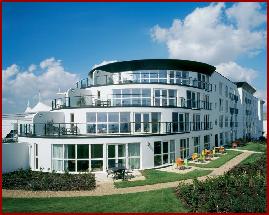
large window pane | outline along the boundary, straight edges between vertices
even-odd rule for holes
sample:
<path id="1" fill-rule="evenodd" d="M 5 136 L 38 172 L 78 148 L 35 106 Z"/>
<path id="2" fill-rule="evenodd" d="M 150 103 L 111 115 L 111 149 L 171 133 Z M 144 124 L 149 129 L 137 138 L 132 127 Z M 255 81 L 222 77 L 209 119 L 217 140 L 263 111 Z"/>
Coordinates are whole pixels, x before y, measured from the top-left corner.
<path id="1" fill-rule="evenodd" d="M 113 91 L 113 97 L 117 98 L 121 98 L 121 90 L 119 89 L 113 89 L 112 93 Z"/>
<path id="2" fill-rule="evenodd" d="M 67 159 L 75 159 L 75 144 L 65 144 L 64 147 L 64 158 Z"/>
<path id="3" fill-rule="evenodd" d="M 127 98 L 131 97 L 131 90 L 129 89 L 122 89 L 122 97 L 124 98 L 129 97 Z"/>
<path id="4" fill-rule="evenodd" d="M 65 160 L 64 163 L 64 170 L 66 171 L 75 172 L 76 161 L 74 160 Z"/>
<path id="5" fill-rule="evenodd" d="M 98 114 L 97 112 L 97 121 L 100 122 L 107 122 L 107 113 L 103 112 L 99 112 Z"/>
<path id="6" fill-rule="evenodd" d="M 121 145 L 118 145 L 118 157 L 125 157 L 125 153 L 126 155 L 125 151 L 126 152 L 125 146 L 127 145 L 123 144 L 119 144 Z"/>
<path id="7" fill-rule="evenodd" d="M 163 142 L 163 153 L 168 153 L 168 142 Z"/>
<path id="8" fill-rule="evenodd" d="M 159 141 L 155 142 L 154 143 L 154 154 L 161 154 L 161 142 Z"/>
<path id="9" fill-rule="evenodd" d="M 110 124 L 108 125 L 109 133 L 119 133 L 119 124 L 118 123 L 116 124 Z"/>
<path id="10" fill-rule="evenodd" d="M 103 160 L 91 160 L 91 169 L 93 172 L 96 171 L 102 171 L 103 169 Z"/>
<path id="11" fill-rule="evenodd" d="M 119 113 L 115 113 L 112 112 L 108 113 L 108 122 L 119 122 Z"/>
<path id="12" fill-rule="evenodd" d="M 92 144 L 91 147 L 91 158 L 103 158 L 103 144 Z"/>
<path id="13" fill-rule="evenodd" d="M 132 156 L 140 156 L 140 143 L 129 143 L 128 146 L 128 153 L 129 157 Z"/>
<path id="14" fill-rule="evenodd" d="M 87 158 L 88 160 L 89 156 L 89 145 L 87 144 L 83 145 L 79 144 L 77 146 L 77 158 L 80 159 Z"/>
<path id="15" fill-rule="evenodd" d="M 107 133 L 107 124 L 98 124 L 97 127 L 97 133 Z"/>
<path id="16" fill-rule="evenodd" d="M 96 120 L 96 113 L 94 112 L 92 113 L 86 113 L 86 118 L 87 122 L 94 122 L 95 124 Z"/>
<path id="17" fill-rule="evenodd" d="M 96 124 L 88 124 L 87 127 L 87 133 L 96 133 Z"/>
<path id="18" fill-rule="evenodd" d="M 63 161 L 61 160 L 52 160 L 52 169 L 55 171 L 63 171 Z"/>
<path id="19" fill-rule="evenodd" d="M 53 158 L 57 158 L 62 159 L 63 157 L 63 145 L 61 144 L 53 144 Z"/>
<path id="20" fill-rule="evenodd" d="M 129 168 L 134 169 L 139 169 L 140 167 L 140 158 L 129 158 Z"/>
<path id="21" fill-rule="evenodd" d="M 78 160 L 77 163 L 77 171 L 80 172 L 84 172 L 89 171 L 89 161 L 87 160 Z"/>
<path id="22" fill-rule="evenodd" d="M 125 112 L 127 113 L 120 113 L 120 122 L 125 122 L 123 123 L 130 122 L 130 112 Z"/>
<path id="23" fill-rule="evenodd" d="M 130 131 L 130 124 L 128 123 L 120 123 L 120 133 L 129 133 Z"/>
<path id="24" fill-rule="evenodd" d="M 154 166 L 158 166 L 162 165 L 162 156 L 160 155 L 155 155 L 154 158 Z"/>
<path id="25" fill-rule="evenodd" d="M 115 145 L 108 145 L 108 158 L 115 158 Z"/>
<path id="26" fill-rule="evenodd" d="M 142 89 L 142 97 L 151 97 L 151 90 L 149 89 Z"/>

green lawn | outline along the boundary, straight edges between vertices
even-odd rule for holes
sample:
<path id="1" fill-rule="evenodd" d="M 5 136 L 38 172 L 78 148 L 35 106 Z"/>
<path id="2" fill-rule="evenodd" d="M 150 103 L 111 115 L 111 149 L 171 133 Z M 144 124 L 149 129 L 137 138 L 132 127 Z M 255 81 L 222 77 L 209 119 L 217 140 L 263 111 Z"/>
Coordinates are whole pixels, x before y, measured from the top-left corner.
<path id="1" fill-rule="evenodd" d="M 249 142 L 246 146 L 238 147 L 238 149 L 248 150 L 252 151 L 261 152 L 266 152 L 266 143 L 264 144 L 259 143 Z"/>
<path id="2" fill-rule="evenodd" d="M 252 154 L 242 161 L 240 164 L 251 164 L 255 162 L 261 158 L 261 154 L 255 153 L 256 154 Z"/>
<path id="3" fill-rule="evenodd" d="M 184 174 L 177 173 L 167 172 L 151 169 L 149 170 L 143 170 L 142 173 L 145 177 L 146 178 L 145 180 L 131 181 L 125 181 L 115 182 L 115 187 L 119 188 L 130 187 L 148 185 L 160 183 L 170 182 L 183 180 L 188 179 L 193 179 L 202 176 L 207 175 L 212 171 L 210 170 L 194 170 L 188 173 Z"/>
<path id="4" fill-rule="evenodd" d="M 186 212 L 188 211 L 181 203 L 176 197 L 174 189 L 170 188 L 166 189 L 138 193 L 122 194 L 108 196 L 92 197 L 77 197 L 47 198 L 3 198 L 2 202 L 3 212 Z"/>
<path id="5" fill-rule="evenodd" d="M 228 150 L 227 149 L 226 154 L 222 155 L 217 159 L 216 160 L 212 160 L 210 163 L 206 164 L 200 164 L 196 163 L 194 164 L 190 164 L 190 165 L 199 167 L 204 168 L 217 168 L 223 165 L 230 160 L 235 157 L 242 153 L 242 152 L 230 150 Z"/>

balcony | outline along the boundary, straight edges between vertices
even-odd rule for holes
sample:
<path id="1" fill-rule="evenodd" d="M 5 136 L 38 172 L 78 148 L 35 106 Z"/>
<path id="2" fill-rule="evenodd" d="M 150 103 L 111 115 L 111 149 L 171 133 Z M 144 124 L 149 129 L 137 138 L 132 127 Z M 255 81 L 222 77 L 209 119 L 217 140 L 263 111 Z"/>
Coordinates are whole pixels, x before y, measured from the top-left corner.
<path id="1" fill-rule="evenodd" d="M 119 136 L 142 135 L 149 135 L 174 134 L 187 133 L 191 131 L 197 131 L 208 130 L 212 129 L 212 122 L 136 122 L 114 123 L 93 124 L 77 123 L 57 123 L 50 122 L 46 123 L 20 124 L 19 137 L 76 137 L 87 137 L 110 136 Z"/>
<path id="2" fill-rule="evenodd" d="M 125 73 L 123 78 L 123 75 L 119 73 L 115 73 L 108 75 L 99 75 L 95 77 L 94 83 L 89 83 L 91 82 L 89 78 L 83 79 L 76 83 L 76 87 L 82 89 L 93 86 L 115 85 L 124 84 L 169 84 L 183 86 L 191 86 L 196 88 L 203 89 L 208 92 L 212 92 L 212 86 L 213 85 L 208 82 L 197 80 L 196 78 L 188 77 L 173 77 L 167 78 L 167 74 L 162 76 L 156 75 L 158 73 L 151 73 L 149 72 L 142 75 L 134 73 L 127 74 Z"/>
<path id="3" fill-rule="evenodd" d="M 110 99 L 103 100 L 99 99 L 95 96 L 91 95 L 85 95 L 83 96 L 77 96 L 60 98 L 52 100 L 52 110 L 64 109 L 73 108 L 79 108 L 102 107 L 177 107 L 182 108 L 197 109 L 212 110 L 212 104 L 206 101 L 198 100 L 192 100 L 186 99 L 182 97 L 165 97 L 161 96 L 157 97 L 136 97 L 138 98 L 132 97 L 123 97 L 127 95 L 109 95 Z"/>

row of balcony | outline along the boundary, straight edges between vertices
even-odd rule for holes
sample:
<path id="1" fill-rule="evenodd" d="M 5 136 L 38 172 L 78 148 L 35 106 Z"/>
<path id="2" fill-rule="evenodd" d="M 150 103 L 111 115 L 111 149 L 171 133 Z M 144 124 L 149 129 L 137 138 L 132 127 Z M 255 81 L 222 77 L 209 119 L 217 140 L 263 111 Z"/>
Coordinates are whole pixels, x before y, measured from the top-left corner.
<path id="1" fill-rule="evenodd" d="M 98 76 L 94 84 L 91 84 L 88 78 L 80 80 L 80 81 L 76 83 L 76 87 L 82 89 L 93 86 L 115 85 L 122 84 L 170 84 L 184 86 L 189 86 L 197 88 L 202 89 L 209 92 L 212 91 L 212 84 L 211 84 L 207 82 L 198 80 L 195 78 L 190 77 L 188 78 L 180 78 L 174 79 L 176 78 L 170 78 L 170 80 L 166 78 L 160 78 L 152 79 L 154 78 L 148 79 L 150 78 L 135 79 L 129 80 L 131 79 L 115 79 L 109 76 L 109 75 L 106 75 L 102 76 Z"/>
<path id="2" fill-rule="evenodd" d="M 19 136 L 24 137 L 29 137 L 64 136 L 92 136 L 113 135 L 117 136 L 136 135 L 168 134 L 185 133 L 193 131 L 199 131 L 208 130 L 212 129 L 212 122 L 137 122 L 115 123 L 102 123 L 96 124 L 74 123 L 52 123 L 50 122 L 48 123 L 21 124 L 20 123 Z"/>
<path id="3" fill-rule="evenodd" d="M 77 96 L 60 98 L 52 100 L 52 110 L 71 108 L 79 108 L 102 107 L 174 107 L 194 109 L 199 109 L 212 110 L 212 104 L 207 101 L 200 100 L 186 99 L 182 97 L 176 98 L 178 97 L 148 97 L 126 98 L 115 98 L 103 100 L 90 95 L 86 95 L 82 96 Z"/>

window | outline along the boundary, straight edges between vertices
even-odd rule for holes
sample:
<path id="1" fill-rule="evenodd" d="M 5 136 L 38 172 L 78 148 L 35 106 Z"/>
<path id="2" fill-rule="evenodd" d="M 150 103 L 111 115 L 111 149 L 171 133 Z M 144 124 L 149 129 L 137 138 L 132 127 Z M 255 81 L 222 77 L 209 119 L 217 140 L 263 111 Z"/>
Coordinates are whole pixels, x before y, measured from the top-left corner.
<path id="1" fill-rule="evenodd" d="M 228 116 L 225 116 L 225 126 L 227 129 L 228 125 Z"/>
<path id="2" fill-rule="evenodd" d="M 170 147 L 169 145 L 170 151 L 169 150 L 170 159 L 170 163 L 174 163 L 175 161 L 175 140 L 170 140 Z"/>
<path id="3" fill-rule="evenodd" d="M 112 92 L 112 102 L 113 106 L 151 106 L 151 89 L 147 88 L 139 89 L 141 88 L 133 88 L 129 89 L 113 89 Z"/>
<path id="4" fill-rule="evenodd" d="M 183 85 L 187 85 L 191 84 L 189 82 L 189 72 L 185 71 L 170 71 L 170 83 L 173 84 Z"/>
<path id="5" fill-rule="evenodd" d="M 164 142 L 158 141 L 154 142 L 154 166 L 158 166 L 167 164 L 173 162 L 175 158 L 175 144 L 174 140 L 170 140 L 172 141 L 162 141 Z"/>
<path id="6" fill-rule="evenodd" d="M 154 92 L 154 105 L 157 106 L 176 106 L 177 104 L 177 90 L 173 90 L 155 89 Z"/>
<path id="7" fill-rule="evenodd" d="M 223 99 L 219 99 L 219 111 L 223 111 Z"/>
<path id="8" fill-rule="evenodd" d="M 228 113 L 228 100 L 226 100 L 225 108 L 225 112 Z"/>
<path id="9" fill-rule="evenodd" d="M 224 145 L 223 134 L 224 133 L 220 133 L 219 137 L 220 135 L 220 144 L 221 146 Z"/>
<path id="10" fill-rule="evenodd" d="M 225 89 L 225 95 L 227 99 L 228 96 L 228 86 L 226 84 Z"/>
<path id="11" fill-rule="evenodd" d="M 91 170 L 94 171 L 102 171 L 103 169 L 103 144 L 91 144 Z"/>
<path id="12" fill-rule="evenodd" d="M 193 129 L 194 131 L 198 131 L 201 130 L 200 114 L 193 114 Z"/>
<path id="13" fill-rule="evenodd" d="M 184 159 L 189 157 L 189 138 L 185 139 L 180 139 L 180 156 L 183 160 Z"/>
<path id="14" fill-rule="evenodd" d="M 205 135 L 204 138 L 204 148 L 209 150 L 210 148 L 210 135 Z"/>
<path id="15" fill-rule="evenodd" d="M 35 143 L 34 146 L 34 153 L 35 165 L 34 165 L 36 170 L 40 169 L 39 168 L 38 159 L 38 144 Z"/>
<path id="16" fill-rule="evenodd" d="M 194 108 L 198 107 L 196 105 L 196 94 L 197 93 L 193 92 L 187 90 L 187 107 L 190 108 Z"/>
<path id="17" fill-rule="evenodd" d="M 134 169 L 140 169 L 140 143 L 128 143 L 128 158 L 129 168 Z"/>
<path id="18" fill-rule="evenodd" d="M 223 85 L 220 81 L 219 84 L 219 95 L 221 95 L 222 97 Z"/>
<path id="19" fill-rule="evenodd" d="M 187 113 L 183 113 L 173 112 L 172 115 L 172 132 L 182 132 L 189 131 L 189 114 Z"/>
<path id="20" fill-rule="evenodd" d="M 111 133 L 129 133 L 130 131 L 130 113 L 128 112 L 124 112 L 120 113 L 116 112 L 101 112 L 95 113 L 97 112 L 92 112 L 90 113 L 86 113 L 87 127 L 87 133 L 93 134 L 100 133 L 106 133 L 104 134 Z"/>
<path id="21" fill-rule="evenodd" d="M 111 145 L 108 145 L 107 148 L 107 167 L 110 168 L 118 166 L 122 166 L 125 167 L 126 165 L 126 144 L 115 144 Z"/>
<path id="22" fill-rule="evenodd" d="M 194 153 L 200 153 L 200 137 L 194 137 Z"/>
<path id="23" fill-rule="evenodd" d="M 151 113 L 152 123 L 152 133 L 159 133 L 161 128 L 160 126 L 161 118 L 161 113 L 157 112 L 153 112 Z"/>
<path id="24" fill-rule="evenodd" d="M 225 140 L 226 146 L 229 142 L 229 132 L 225 132 Z"/>
<path id="25" fill-rule="evenodd" d="M 220 115 L 219 118 L 219 127 L 222 128 L 223 126 L 223 115 Z"/>

